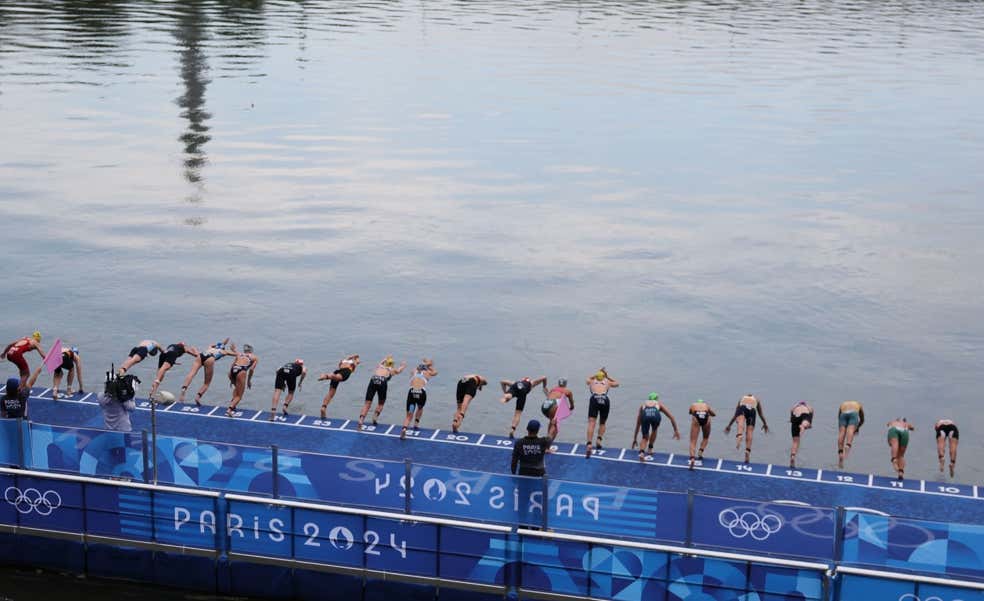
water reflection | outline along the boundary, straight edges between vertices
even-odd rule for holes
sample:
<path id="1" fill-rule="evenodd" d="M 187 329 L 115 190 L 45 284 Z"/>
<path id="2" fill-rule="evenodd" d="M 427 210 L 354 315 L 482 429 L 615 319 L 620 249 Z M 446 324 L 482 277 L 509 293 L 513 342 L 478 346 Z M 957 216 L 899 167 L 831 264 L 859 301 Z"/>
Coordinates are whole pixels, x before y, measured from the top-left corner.
<path id="1" fill-rule="evenodd" d="M 177 105 L 183 109 L 180 115 L 187 121 L 186 131 L 178 138 L 184 145 L 184 178 L 195 187 L 195 192 L 187 198 L 192 202 L 200 202 L 204 186 L 202 170 L 207 161 L 204 145 L 210 140 L 208 121 L 211 117 L 205 108 L 205 94 L 209 80 L 206 75 L 208 65 L 203 46 L 208 19 L 199 2 L 187 2 L 177 7 L 177 25 L 174 30 L 174 35 L 179 45 L 179 52 L 181 79 L 184 86 L 184 93 L 176 99 Z M 199 223 L 199 221 L 192 221 L 188 223 Z"/>

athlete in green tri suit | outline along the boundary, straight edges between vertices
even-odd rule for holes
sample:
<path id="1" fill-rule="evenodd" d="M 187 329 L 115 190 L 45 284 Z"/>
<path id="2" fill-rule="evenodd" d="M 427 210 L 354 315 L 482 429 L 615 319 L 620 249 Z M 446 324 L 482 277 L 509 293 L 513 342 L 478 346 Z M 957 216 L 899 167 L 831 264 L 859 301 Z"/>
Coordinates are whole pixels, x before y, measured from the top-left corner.
<path id="1" fill-rule="evenodd" d="M 897 470 L 899 481 L 904 480 L 905 459 L 904 455 L 908 445 L 909 439 L 909 431 L 914 430 L 914 426 L 907 422 L 906 417 L 888 422 L 887 442 L 890 448 L 893 468 Z"/>

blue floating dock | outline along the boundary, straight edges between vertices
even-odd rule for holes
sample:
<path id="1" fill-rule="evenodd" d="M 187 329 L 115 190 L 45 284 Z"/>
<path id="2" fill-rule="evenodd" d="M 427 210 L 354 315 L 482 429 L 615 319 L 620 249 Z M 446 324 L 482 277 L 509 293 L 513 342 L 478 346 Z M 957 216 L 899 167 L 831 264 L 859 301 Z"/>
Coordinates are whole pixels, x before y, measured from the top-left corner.
<path id="1" fill-rule="evenodd" d="M 690 471 L 686 455 L 658 453 L 642 462 L 634 450 L 606 447 L 586 459 L 583 445 L 557 442 L 546 464 L 551 479 L 673 492 L 690 492 L 768 502 L 780 500 L 829 507 L 864 507 L 892 515 L 934 520 L 943 515 L 957 522 L 984 523 L 984 491 L 977 485 L 917 480 L 900 481 L 883 476 L 771 464 L 750 463 L 707 457 Z M 228 418 L 223 407 L 176 403 L 158 406 L 156 415 L 158 434 L 238 445 L 265 447 L 275 445 L 281 449 L 430 465 L 503 474 L 508 472 L 513 439 L 496 435 L 425 428 L 408 432 L 407 440 L 399 440 L 400 424 L 381 424 L 358 431 L 356 420 L 333 417 L 324 420 L 308 415 L 291 415 L 268 422 L 269 412 L 245 409 Z M 71 427 L 102 428 L 103 421 L 95 393 L 52 399 L 48 389 L 34 389 L 29 412 L 33 422 Z M 150 430 L 150 402 L 141 398 L 132 417 L 134 431 Z"/>

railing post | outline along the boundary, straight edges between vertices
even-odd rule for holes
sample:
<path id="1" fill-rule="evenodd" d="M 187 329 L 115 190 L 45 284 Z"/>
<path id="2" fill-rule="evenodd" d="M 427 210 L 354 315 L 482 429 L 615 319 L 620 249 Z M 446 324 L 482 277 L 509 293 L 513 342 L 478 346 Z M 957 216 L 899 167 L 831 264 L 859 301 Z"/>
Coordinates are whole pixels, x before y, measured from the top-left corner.
<path id="1" fill-rule="evenodd" d="M 686 522 L 685 539 L 684 544 L 689 547 L 693 546 L 693 518 L 694 496 L 693 489 L 687 489 L 687 509 Z"/>
<path id="2" fill-rule="evenodd" d="M 18 450 L 17 465 L 20 469 L 26 467 L 24 463 L 26 454 L 24 448 L 24 443 L 25 441 L 23 433 L 23 427 L 24 421 L 22 416 L 17 419 L 17 446 Z"/>
<path id="3" fill-rule="evenodd" d="M 542 500 L 541 504 L 542 520 L 542 529 L 546 532 L 548 529 L 548 517 L 549 511 L 547 510 L 548 506 L 549 482 L 547 477 L 545 474 L 542 478 Z"/>
<path id="4" fill-rule="evenodd" d="M 148 445 L 148 434 L 145 429 L 141 431 L 142 459 L 143 469 L 142 476 L 144 482 L 149 482 L 151 477 L 149 460 Z"/>
<path id="5" fill-rule="evenodd" d="M 405 503 L 405 513 L 410 515 L 412 509 L 411 502 L 412 480 L 411 481 L 412 466 L 410 458 L 406 458 L 405 461 L 404 489 Z"/>
<path id="6" fill-rule="evenodd" d="M 153 484 L 158 485 L 158 472 L 157 449 L 156 406 L 154 399 L 148 399 L 150 403 L 151 407 L 152 444 L 151 449 L 153 464 L 152 468 Z"/>
<path id="7" fill-rule="evenodd" d="M 279 498 L 278 465 L 278 445 L 271 445 L 271 449 L 272 457 L 271 461 L 272 467 L 272 495 L 274 499 Z"/>
<path id="8" fill-rule="evenodd" d="M 841 506 L 835 507 L 835 521 L 834 544 L 833 555 L 835 563 L 839 563 L 843 557 L 843 537 L 845 514 L 845 509 Z"/>

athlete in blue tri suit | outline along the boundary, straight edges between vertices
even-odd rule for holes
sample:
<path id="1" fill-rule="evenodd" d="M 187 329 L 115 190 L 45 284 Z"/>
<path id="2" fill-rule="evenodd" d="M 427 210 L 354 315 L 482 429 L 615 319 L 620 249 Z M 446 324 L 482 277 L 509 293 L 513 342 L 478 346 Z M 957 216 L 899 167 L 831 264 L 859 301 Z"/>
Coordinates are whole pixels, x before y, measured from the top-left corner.
<path id="1" fill-rule="evenodd" d="M 648 456 L 652 457 L 654 443 L 657 435 L 657 431 L 662 419 L 662 414 L 666 415 L 670 420 L 674 430 L 673 439 L 680 440 L 680 435 L 675 418 L 659 400 L 659 395 L 654 392 L 649 394 L 648 400 L 639 407 L 631 448 L 635 449 L 638 443 L 637 439 L 641 428 L 643 445 L 639 447 L 639 459 L 643 460 Z"/>

